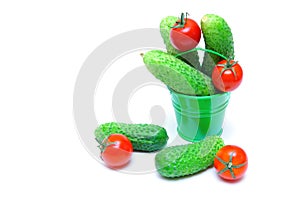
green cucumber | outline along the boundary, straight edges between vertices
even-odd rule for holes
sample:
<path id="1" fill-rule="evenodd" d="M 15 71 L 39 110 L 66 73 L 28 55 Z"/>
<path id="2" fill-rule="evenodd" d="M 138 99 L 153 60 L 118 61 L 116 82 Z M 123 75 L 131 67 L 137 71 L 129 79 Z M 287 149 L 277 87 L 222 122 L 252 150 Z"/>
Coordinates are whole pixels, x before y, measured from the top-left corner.
<path id="1" fill-rule="evenodd" d="M 149 152 L 159 150 L 163 148 L 166 144 L 168 140 L 168 136 L 166 130 L 162 127 L 152 124 L 129 124 L 123 123 L 112 122 L 108 123 L 101 124 L 94 132 L 97 141 L 101 141 L 105 138 L 114 133 L 124 134 L 131 141 L 134 150 L 139 151 L 144 151 Z"/>
<path id="2" fill-rule="evenodd" d="M 205 48 L 211 50 L 215 51 L 223 55 L 228 58 L 234 59 L 234 45 L 232 33 L 230 28 L 226 21 L 221 17 L 217 15 L 213 14 L 207 14 L 202 17 L 201 22 L 201 27 L 204 39 L 205 44 Z M 201 71 L 211 77 L 212 71 L 216 64 L 223 59 L 219 56 L 212 53 L 205 52 L 202 65 Z"/>
<path id="3" fill-rule="evenodd" d="M 155 164 L 156 168 L 160 175 L 164 177 L 173 178 L 185 176 L 197 173 L 208 168 L 213 164 L 216 153 L 224 146 L 223 140 L 218 136 L 209 136 L 199 142 L 183 145 L 174 146 L 168 147 L 162 150 L 156 154 L 155 159 Z"/>
<path id="4" fill-rule="evenodd" d="M 178 19 L 178 17 L 172 16 L 168 16 L 164 18 L 163 18 L 160 23 L 160 32 L 167 50 L 167 52 L 173 55 L 176 55 L 180 53 L 181 51 L 178 50 L 172 46 L 170 39 L 170 31 L 172 26 L 174 26 L 174 25 Z M 200 68 L 199 56 L 197 52 L 192 52 L 188 53 L 179 57 L 179 59 L 180 59 L 189 64 L 193 67 L 197 69 L 201 69 Z"/>
<path id="5" fill-rule="evenodd" d="M 160 80 L 164 83 L 170 88 L 179 93 L 190 95 L 194 95 L 205 96 L 214 94 L 215 90 L 211 78 L 199 71 L 193 68 L 189 65 L 181 60 L 167 53 L 160 50 L 151 50 L 144 54 L 143 60 L 147 68 L 156 78 Z"/>

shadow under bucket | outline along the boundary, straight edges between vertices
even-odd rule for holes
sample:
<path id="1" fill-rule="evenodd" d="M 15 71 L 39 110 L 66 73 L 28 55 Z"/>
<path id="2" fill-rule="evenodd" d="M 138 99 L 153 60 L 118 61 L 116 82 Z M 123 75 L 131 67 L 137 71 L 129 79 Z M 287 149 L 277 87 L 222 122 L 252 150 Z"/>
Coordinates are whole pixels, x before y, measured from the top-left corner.
<path id="1" fill-rule="evenodd" d="M 209 96 L 193 96 L 176 93 L 176 92 L 170 89 L 170 92 L 178 126 L 177 127 L 178 134 L 184 139 L 188 141 L 193 142 L 199 141 L 203 139 L 207 136 L 214 135 L 220 136 L 223 130 L 222 128 L 225 115 L 225 111 L 230 99 L 230 93 L 226 92 L 226 93 L 217 94 Z"/>

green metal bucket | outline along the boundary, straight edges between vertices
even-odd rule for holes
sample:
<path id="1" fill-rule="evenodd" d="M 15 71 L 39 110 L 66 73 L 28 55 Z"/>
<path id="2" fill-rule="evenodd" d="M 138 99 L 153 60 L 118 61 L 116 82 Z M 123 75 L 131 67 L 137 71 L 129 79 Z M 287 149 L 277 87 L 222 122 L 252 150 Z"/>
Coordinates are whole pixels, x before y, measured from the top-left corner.
<path id="1" fill-rule="evenodd" d="M 225 115 L 225 111 L 230 99 L 230 93 L 225 93 L 217 94 L 209 96 L 191 96 L 177 93 L 170 89 L 170 92 L 178 126 L 177 127 L 178 134 L 184 139 L 188 141 L 193 142 L 199 141 L 203 139 L 207 136 L 214 135 L 220 136 L 224 130 L 222 128 Z"/>

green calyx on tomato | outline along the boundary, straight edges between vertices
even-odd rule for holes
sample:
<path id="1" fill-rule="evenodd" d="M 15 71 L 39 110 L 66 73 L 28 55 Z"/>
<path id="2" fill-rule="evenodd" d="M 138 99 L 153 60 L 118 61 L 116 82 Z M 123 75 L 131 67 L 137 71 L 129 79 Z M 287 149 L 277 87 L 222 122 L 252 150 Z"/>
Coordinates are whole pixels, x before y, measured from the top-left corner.
<path id="1" fill-rule="evenodd" d="M 100 141 L 96 139 L 98 141 L 100 150 L 100 156 L 106 165 L 112 168 L 118 168 L 124 166 L 130 161 L 133 149 L 132 144 L 128 138 L 124 135 L 115 133 L 117 134 L 112 134 Z"/>
<path id="2" fill-rule="evenodd" d="M 186 12 L 185 16 L 184 13 L 181 13 L 181 15 L 180 20 L 175 23 L 177 24 L 171 27 L 172 28 L 183 28 L 185 26 L 187 19 L 188 13 Z"/>
<path id="3" fill-rule="evenodd" d="M 220 75 L 221 77 L 223 73 L 227 70 L 233 71 L 232 72 L 234 75 L 236 81 L 237 77 L 237 74 L 235 70 L 236 69 L 232 67 L 237 64 L 238 64 L 238 61 L 234 61 L 230 59 L 228 59 L 227 58 L 226 63 L 218 63 L 217 66 L 222 67 L 223 67 L 223 68 L 220 73 Z"/>
<path id="4" fill-rule="evenodd" d="M 117 142 L 112 142 L 108 141 L 108 138 L 106 138 L 101 141 L 96 138 L 95 137 L 96 141 L 100 144 L 97 146 L 100 150 L 101 155 L 102 154 L 108 146 L 117 144 Z"/>
<path id="5" fill-rule="evenodd" d="M 225 145 L 217 152 L 214 161 L 214 168 L 215 168 L 218 175 L 225 180 L 231 181 L 235 181 L 243 177 L 244 173 L 245 174 L 248 167 L 248 160 L 246 152 L 241 148 L 237 146 L 233 145 Z"/>
<path id="6" fill-rule="evenodd" d="M 241 84 L 243 77 L 243 71 L 241 67 L 238 62 L 230 59 L 225 59 L 227 60 L 222 60 L 219 62 L 217 64 L 213 69 L 212 74 L 212 80 L 215 87 L 219 90 L 223 92 L 229 92 L 234 90 Z"/>
<path id="7" fill-rule="evenodd" d="M 230 174 L 233 179 L 237 179 L 236 178 L 235 174 L 233 170 L 235 168 L 237 169 L 246 165 L 247 165 L 247 161 L 243 163 L 238 165 L 235 165 L 232 163 L 233 153 L 234 155 L 233 151 L 230 155 L 229 161 L 227 162 L 226 162 L 219 157 L 217 155 L 216 158 L 217 159 L 224 165 L 224 168 L 218 172 L 219 175 L 227 171 L 228 169 L 230 173 Z"/>
<path id="8" fill-rule="evenodd" d="M 170 41 L 173 47 L 179 51 L 181 52 L 189 50 L 194 48 L 199 44 L 201 37 L 201 30 L 197 22 L 192 19 L 187 17 L 188 13 L 184 14 L 183 12 L 180 17 L 171 28 L 169 38 L 170 36 Z"/>

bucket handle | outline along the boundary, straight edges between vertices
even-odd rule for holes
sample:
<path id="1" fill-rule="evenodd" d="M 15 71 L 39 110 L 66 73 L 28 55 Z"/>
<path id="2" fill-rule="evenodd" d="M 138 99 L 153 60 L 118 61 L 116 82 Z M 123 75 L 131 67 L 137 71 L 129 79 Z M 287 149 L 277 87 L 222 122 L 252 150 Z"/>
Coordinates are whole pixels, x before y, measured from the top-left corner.
<path id="1" fill-rule="evenodd" d="M 176 58 L 185 54 L 196 51 L 200 50 L 203 51 L 210 53 L 212 53 L 221 57 L 226 60 L 227 60 L 229 59 L 225 56 L 215 51 L 208 49 L 206 49 L 199 47 L 195 48 L 194 48 L 190 50 L 182 52 L 174 56 L 176 57 Z"/>

